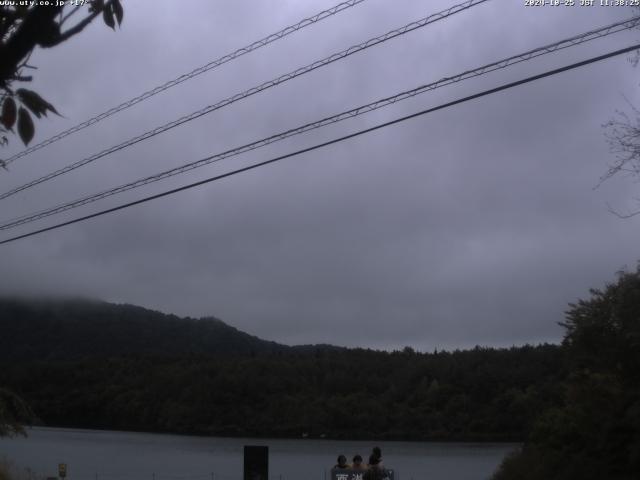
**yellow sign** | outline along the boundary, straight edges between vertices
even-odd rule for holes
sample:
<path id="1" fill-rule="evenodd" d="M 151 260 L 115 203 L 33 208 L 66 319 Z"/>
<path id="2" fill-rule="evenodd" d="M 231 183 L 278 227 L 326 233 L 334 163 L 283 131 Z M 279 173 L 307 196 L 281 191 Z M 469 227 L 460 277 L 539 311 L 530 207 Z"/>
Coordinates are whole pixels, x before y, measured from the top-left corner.
<path id="1" fill-rule="evenodd" d="M 61 463 L 59 464 L 58 465 L 58 471 L 59 477 L 64 478 L 66 477 L 67 470 L 67 466 L 65 463 Z"/>

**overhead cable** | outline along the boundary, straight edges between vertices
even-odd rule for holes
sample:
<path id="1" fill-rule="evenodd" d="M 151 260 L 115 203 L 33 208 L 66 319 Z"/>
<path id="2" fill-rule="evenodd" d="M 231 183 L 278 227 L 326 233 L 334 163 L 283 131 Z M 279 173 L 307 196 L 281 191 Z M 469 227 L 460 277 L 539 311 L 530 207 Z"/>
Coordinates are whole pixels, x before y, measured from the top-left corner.
<path id="1" fill-rule="evenodd" d="M 536 75 L 490 89 L 405 116 L 322 143 L 235 170 L 160 193 L 81 217 L 67 221 L 0 241 L 0 245 L 12 242 L 66 226 L 84 221 L 121 210 L 187 190 L 260 167 L 309 152 L 353 138 L 439 110 L 447 108 L 502 91 L 584 66 L 616 56 L 628 53 L 640 49 L 640 43 L 618 50 Z"/>
<path id="2" fill-rule="evenodd" d="M 283 38 L 304 28 L 319 22 L 340 12 L 364 2 L 366 0 L 348 0 L 300 21 L 281 30 L 225 55 L 176 78 L 166 82 L 89 119 L 28 148 L 3 161 L 7 165 L 22 157 L 54 143 L 74 133 L 78 132 L 111 116 L 175 86 L 242 56 Z"/>
<path id="3" fill-rule="evenodd" d="M 455 14 L 486 2 L 490 0 L 469 0 L 467 1 L 398 28 L 384 34 L 348 48 L 305 66 L 232 96 L 168 123 L 114 146 L 22 185 L 0 195 L 0 200 L 7 198 L 17 193 L 74 170 L 123 149 L 217 110 L 290 80 L 369 48 L 451 16 Z"/>
<path id="4" fill-rule="evenodd" d="M 313 130 L 370 112 L 436 89 L 468 79 L 473 78 L 554 52 L 639 26 L 640 15 L 632 18 L 596 29 L 543 46 L 451 76 L 445 77 L 437 81 L 378 100 L 274 135 L 213 155 L 97 193 L 43 210 L 6 221 L 0 225 L 0 230 L 5 230 L 35 221 L 115 195 L 159 181 L 231 157 Z"/>

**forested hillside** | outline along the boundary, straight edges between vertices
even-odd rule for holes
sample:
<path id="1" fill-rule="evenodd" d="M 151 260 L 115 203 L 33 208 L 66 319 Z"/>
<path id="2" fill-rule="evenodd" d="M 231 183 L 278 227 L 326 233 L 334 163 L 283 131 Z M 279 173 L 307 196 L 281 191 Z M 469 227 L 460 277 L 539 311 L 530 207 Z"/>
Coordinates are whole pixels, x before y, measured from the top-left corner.
<path id="1" fill-rule="evenodd" d="M 121 305 L 89 300 L 40 300 L 0 299 L 0 360 L 17 361 L 42 360 L 66 360 L 100 356 L 105 357 L 134 354 L 138 355 L 225 354 L 250 354 L 290 350 L 286 346 L 263 340 L 240 331 L 213 317 L 199 319 L 183 318 L 131 305 Z"/>
<path id="2" fill-rule="evenodd" d="M 559 401 L 558 383 L 562 375 L 562 352 L 557 345 L 431 353 L 418 353 L 409 348 L 396 353 L 322 346 L 290 347 L 262 340 L 239 331 L 215 319 L 184 319 L 132 306 L 89 301 L 32 301 L 6 300 L 0 303 L 0 385 L 16 392 L 28 402 L 44 425 L 224 435 L 291 436 L 309 435 L 342 438 L 461 439 L 521 440 L 535 414 Z"/>

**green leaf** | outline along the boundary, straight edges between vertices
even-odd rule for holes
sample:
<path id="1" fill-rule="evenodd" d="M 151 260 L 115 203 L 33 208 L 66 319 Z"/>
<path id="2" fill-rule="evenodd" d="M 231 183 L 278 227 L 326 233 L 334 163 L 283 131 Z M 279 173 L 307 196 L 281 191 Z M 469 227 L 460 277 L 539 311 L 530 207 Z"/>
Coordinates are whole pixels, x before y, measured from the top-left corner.
<path id="1" fill-rule="evenodd" d="M 17 111 L 15 101 L 10 97 L 6 97 L 3 103 L 2 112 L 1 116 L 0 121 L 7 129 L 12 129 L 13 126 L 16 120 Z"/>
<path id="2" fill-rule="evenodd" d="M 106 25 L 115 30 L 115 24 L 114 15 L 112 10 L 109 5 L 107 7 L 102 10 L 103 18 L 104 21 Z"/>
<path id="3" fill-rule="evenodd" d="M 39 118 L 43 115 L 47 116 L 47 111 L 51 111 L 56 114 L 59 115 L 56 109 L 48 102 L 41 97 L 35 92 L 25 89 L 18 89 L 16 92 L 17 96 L 26 107 Z"/>
<path id="4" fill-rule="evenodd" d="M 18 113 L 18 122 L 17 126 L 19 135 L 25 145 L 27 145 L 32 139 L 34 135 L 35 131 L 34 125 L 30 115 L 28 111 L 24 107 L 20 107 Z"/>
<path id="5" fill-rule="evenodd" d="M 112 8 L 113 12 L 115 15 L 118 25 L 120 26 L 123 18 L 123 8 L 120 2 L 120 0 L 112 0 Z"/>

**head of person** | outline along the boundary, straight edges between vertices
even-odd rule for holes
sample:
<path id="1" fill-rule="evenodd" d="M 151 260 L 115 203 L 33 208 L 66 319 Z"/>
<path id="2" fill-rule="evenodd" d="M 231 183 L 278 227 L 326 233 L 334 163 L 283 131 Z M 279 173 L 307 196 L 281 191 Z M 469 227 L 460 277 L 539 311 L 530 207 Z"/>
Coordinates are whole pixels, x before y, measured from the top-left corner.
<path id="1" fill-rule="evenodd" d="M 346 468 L 347 466 L 347 460 L 345 456 L 346 455 L 340 455 L 338 456 L 337 461 L 337 466 L 340 468 Z"/>
<path id="2" fill-rule="evenodd" d="M 362 466 L 362 462 L 363 460 L 361 456 L 362 455 L 356 454 L 353 458 L 353 467 L 355 468 L 359 468 Z"/>
<path id="3" fill-rule="evenodd" d="M 382 458 L 381 450 L 380 447 L 377 446 L 372 449 L 372 455 L 378 458 L 378 459 Z"/>

